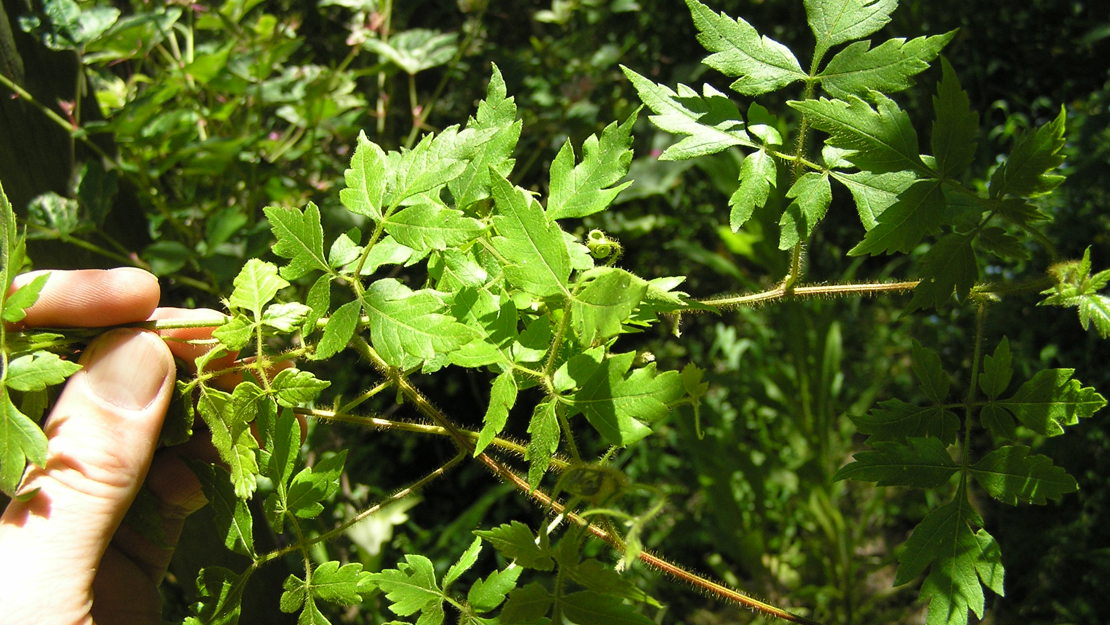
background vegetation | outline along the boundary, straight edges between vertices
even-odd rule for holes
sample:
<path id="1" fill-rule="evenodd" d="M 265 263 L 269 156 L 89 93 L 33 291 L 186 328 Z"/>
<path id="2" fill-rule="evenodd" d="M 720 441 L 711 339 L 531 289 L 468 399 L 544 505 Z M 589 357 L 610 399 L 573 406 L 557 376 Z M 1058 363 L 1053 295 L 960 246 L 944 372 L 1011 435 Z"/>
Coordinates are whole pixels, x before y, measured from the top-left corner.
<path id="1" fill-rule="evenodd" d="M 488 0 L 322 0 L 316 5 L 292 1 L 31 3 L 6 0 L 0 22 L 0 74 L 30 97 L 0 99 L 0 178 L 34 239 L 31 255 L 38 267 L 139 265 L 162 276 L 166 305 L 219 307 L 245 259 L 269 256 L 272 241 L 263 206 L 319 204 L 331 236 L 353 226 L 337 195 L 359 130 L 387 149 L 413 145 L 422 132 L 464 121 L 485 93 L 491 62 L 500 67 L 526 128 L 516 152 L 515 185 L 542 190 L 551 160 L 567 137 L 575 143 L 635 110 L 640 102 L 618 63 L 662 83 L 728 82 L 698 63 L 704 55 L 684 4 L 670 0 L 570 0 L 503 2 Z M 895 587 L 892 549 L 933 503 L 919 493 L 897 493 L 832 478 L 861 443 L 852 421 L 893 389 L 912 389 L 908 336 L 929 337 L 947 368 L 959 369 L 974 320 L 958 308 L 905 316 L 902 295 L 871 299 L 799 302 L 682 319 L 682 340 L 645 333 L 639 345 L 667 369 L 692 359 L 706 368 L 710 389 L 701 407 L 700 430 L 686 414 L 673 416 L 645 443 L 615 459 L 631 478 L 668 494 L 667 512 L 645 529 L 644 544 L 775 602 L 809 606 L 827 623 L 924 622 L 913 588 Z M 1025 3 L 905 0 L 887 31 L 907 37 L 961 29 L 945 52 L 988 130 L 978 171 L 985 171 L 1017 132 L 1051 121 L 1063 103 L 1068 115 L 1067 184 L 1045 201 L 1059 258 L 1078 258 L 1088 244 L 1097 267 L 1110 263 L 1110 20 L 1099 2 L 1040 0 Z M 631 179 L 617 209 L 585 221 L 620 239 L 626 265 L 647 276 L 689 275 L 686 291 L 700 296 L 771 288 L 787 270 L 789 255 L 778 250 L 774 215 L 758 216 L 737 234 L 721 224 L 740 161 L 728 152 L 694 165 L 656 160 L 664 138 L 641 119 Z M 988 522 L 1004 548 L 1008 595 L 991 603 L 994 622 L 1096 623 L 1110 618 L 1101 590 L 1110 573 L 1110 425 L 1094 418 L 1041 448 L 1080 481 L 1080 493 L 1041 507 L 984 504 Z M 539 519 L 542 514 L 476 466 L 464 466 L 426 491 L 326 547 L 329 558 L 361 562 L 371 570 L 392 566 L 404 553 L 423 552 L 445 568 L 470 543 L 472 525 Z M 447 442 L 337 427 L 312 429 L 311 451 L 350 450 L 334 513 L 346 515 L 453 455 Z M 1100 390 L 1110 389 L 1105 342 L 1031 296 L 989 319 L 989 336 L 1009 335 L 1019 368 L 1074 367 L 1078 378 Z M 845 269 L 839 261 L 860 236 L 847 198 L 836 197 L 809 260 L 811 280 L 834 282 L 904 273 L 904 260 L 865 259 Z M 745 622 L 748 617 L 633 567 L 639 583 L 668 606 L 663 621 L 693 625 Z M 743 18 L 782 43 L 804 47 L 810 37 L 801 1 L 719 2 L 713 8 Z M 196 569 L 231 556 L 206 543 L 206 518 L 196 516 L 167 586 L 167 619 L 184 617 Z M 479 429 L 490 391 L 463 372 L 427 390 Z M 290 619 L 276 610 L 283 571 L 255 583 L 247 610 L 263 623 Z M 318 375 L 348 395 L 362 388 L 360 364 L 340 361 Z M 359 609 L 338 616 L 336 622 L 379 622 L 385 610 Z M 929 109 L 930 88 L 906 92 L 905 109 Z"/>

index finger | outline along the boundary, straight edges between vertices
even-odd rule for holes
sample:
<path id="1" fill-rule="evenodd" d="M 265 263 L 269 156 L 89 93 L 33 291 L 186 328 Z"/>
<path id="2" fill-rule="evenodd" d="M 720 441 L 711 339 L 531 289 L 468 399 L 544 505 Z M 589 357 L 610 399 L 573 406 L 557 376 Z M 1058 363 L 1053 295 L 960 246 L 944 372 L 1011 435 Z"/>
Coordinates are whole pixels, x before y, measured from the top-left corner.
<path id="1" fill-rule="evenodd" d="M 26 316 L 20 323 L 27 327 L 105 327 L 146 320 L 157 305 L 160 297 L 160 288 L 156 277 L 142 269 L 126 267 L 106 270 L 39 270 L 17 276 L 12 283 L 13 289 L 23 286 L 44 273 L 50 274 L 34 304 L 25 310 Z"/>

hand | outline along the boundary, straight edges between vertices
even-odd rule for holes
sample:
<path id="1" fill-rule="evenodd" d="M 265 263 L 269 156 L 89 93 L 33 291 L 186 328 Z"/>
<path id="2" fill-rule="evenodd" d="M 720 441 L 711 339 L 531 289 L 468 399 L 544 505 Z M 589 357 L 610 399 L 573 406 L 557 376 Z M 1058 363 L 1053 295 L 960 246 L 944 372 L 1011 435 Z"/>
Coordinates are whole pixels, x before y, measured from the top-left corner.
<path id="1" fill-rule="evenodd" d="M 25 501 L 13 500 L 0 518 L 0 625 L 161 623 L 161 600 L 157 589 L 172 555 L 184 518 L 206 503 L 198 482 L 181 458 L 190 445 L 154 452 L 176 378 L 172 351 L 188 357 L 197 348 L 178 342 L 172 349 L 154 332 L 115 328 L 90 343 L 80 360 L 84 368 L 71 377 L 43 426 L 49 441 L 46 466 L 29 468 L 19 492 L 35 494 Z M 53 271 L 37 302 L 28 310 L 24 325 L 101 327 L 159 318 L 205 315 L 211 319 L 216 312 L 156 309 L 160 293 L 156 277 L 139 269 Z M 158 500 L 167 545 L 154 544 L 121 522 L 144 481 Z M 34 273 L 17 277 L 16 286 L 29 282 Z M 198 330 L 175 332 L 194 339 Z"/>

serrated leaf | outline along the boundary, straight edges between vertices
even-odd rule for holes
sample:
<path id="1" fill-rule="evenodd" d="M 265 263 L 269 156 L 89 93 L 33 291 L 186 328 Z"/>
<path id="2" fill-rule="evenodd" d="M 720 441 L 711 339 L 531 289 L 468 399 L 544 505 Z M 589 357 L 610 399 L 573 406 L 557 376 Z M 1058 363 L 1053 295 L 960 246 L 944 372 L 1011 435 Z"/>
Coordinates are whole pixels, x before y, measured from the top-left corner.
<path id="1" fill-rule="evenodd" d="M 1102 339 L 1110 338 L 1110 297 L 1097 294 L 1088 294 L 1080 297 L 1077 308 L 1081 327 L 1086 331 L 1092 323 Z"/>
<path id="2" fill-rule="evenodd" d="M 261 323 L 281 333 L 289 334 L 299 329 L 311 312 L 311 308 L 298 302 L 287 302 L 268 306 L 262 314 Z"/>
<path id="3" fill-rule="evenodd" d="M 478 530 L 473 533 L 487 541 L 506 558 L 523 567 L 543 571 L 549 571 L 553 569 L 554 565 L 549 546 L 544 538 L 537 542 L 537 538 L 530 528 L 522 523 L 515 520 L 507 524 L 503 524 L 490 530 Z"/>
<path id="4" fill-rule="evenodd" d="M 712 54 L 703 60 L 704 64 L 730 77 L 740 77 L 729 86 L 740 94 L 752 96 L 774 91 L 799 80 L 808 78 L 790 49 L 765 35 L 761 37 L 754 27 L 742 19 L 734 19 L 722 13 L 716 13 L 697 0 L 686 0 L 699 33 L 697 39 Z"/>
<path id="5" fill-rule="evenodd" d="M 1020 136 L 1016 141 L 1005 162 L 996 169 L 990 180 L 990 197 L 995 198 L 1007 195 L 1025 197 L 1035 197 L 1049 192 L 1063 182 L 1065 176 L 1048 173 L 1063 164 L 1064 158 L 1060 151 L 1064 144 L 1066 113 L 1062 106 L 1060 113 L 1050 122 Z"/>
<path id="6" fill-rule="evenodd" d="M 996 406 L 1006 409 L 1027 427 L 1041 435 L 1056 436 L 1064 433 L 1064 427 L 1076 424 L 1079 418 L 1087 418 L 1106 405 L 1106 399 L 1091 387 L 1083 387 L 1080 381 L 1072 378 L 1073 369 L 1046 369 L 1038 372 L 1029 380 L 1022 384 L 1012 397 L 994 402 Z"/>
<path id="7" fill-rule="evenodd" d="M 211 332 L 212 336 L 216 339 L 230 352 L 238 351 L 247 345 L 254 336 L 258 324 L 240 312 Z"/>
<path id="8" fill-rule="evenodd" d="M 871 50 L 869 41 L 856 41 L 838 52 L 818 75 L 822 86 L 830 95 L 842 99 L 851 96 L 868 97 L 872 91 L 888 94 L 904 90 L 913 85 L 912 77 L 928 68 L 930 63 L 954 36 L 955 30 L 945 34 L 911 39 L 897 38 L 889 39 Z"/>
<path id="9" fill-rule="evenodd" d="M 249 575 L 241 575 L 223 567 L 209 566 L 201 569 L 196 578 L 196 586 L 198 593 L 197 613 L 201 620 L 194 620 L 198 624 L 202 622 L 206 625 L 235 625 L 238 621 L 242 600 L 242 595 Z"/>
<path id="10" fill-rule="evenodd" d="M 647 281 L 622 269 L 603 267 L 585 273 L 581 276 L 585 286 L 576 290 L 571 302 L 571 324 L 575 333 L 586 346 L 596 345 L 600 341 L 619 334 L 623 323 L 627 322 L 647 291 Z"/>
<path id="11" fill-rule="evenodd" d="M 921 280 L 915 289 L 909 306 L 910 310 L 925 307 L 939 307 L 948 302 L 955 292 L 957 299 L 964 300 L 978 279 L 979 271 L 970 236 L 957 234 L 946 234 L 937 241 L 921 259 Z"/>
<path id="12" fill-rule="evenodd" d="M 247 261 L 233 282 L 234 289 L 228 299 L 228 303 L 232 307 L 253 312 L 256 319 L 260 318 L 264 308 L 276 295 L 283 288 L 290 286 L 287 281 L 278 276 L 277 267 L 271 263 L 253 258 Z"/>
<path id="13" fill-rule="evenodd" d="M 486 226 L 478 220 L 463 216 L 462 212 L 430 201 L 415 204 L 390 215 L 384 220 L 384 227 L 399 243 L 419 252 L 426 252 L 432 250 L 443 250 L 464 245 L 475 239 L 485 230 Z"/>
<path id="14" fill-rule="evenodd" d="M 587 216 L 601 211 L 608 207 L 622 190 L 632 182 L 618 183 L 627 173 L 632 160 L 631 129 L 638 115 L 635 111 L 622 124 L 612 123 L 603 129 L 601 136 L 591 135 L 584 141 L 582 148 L 582 161 L 576 165 L 574 151 L 569 141 L 565 142 L 552 163 L 550 170 L 550 188 L 546 210 L 550 219 Z"/>
<path id="15" fill-rule="evenodd" d="M 1011 351 L 1007 337 L 1003 337 L 992 354 L 984 357 L 983 362 L 983 370 L 979 377 L 979 385 L 987 397 L 993 399 L 1001 395 L 1009 385 L 1013 374 Z"/>
<path id="16" fill-rule="evenodd" d="M 350 163 L 350 167 L 344 173 L 346 188 L 341 190 L 339 196 L 342 203 L 351 212 L 380 221 L 383 215 L 383 201 L 388 181 L 386 154 L 377 144 L 370 141 L 364 132 L 360 131 L 355 150 Z"/>
<path id="17" fill-rule="evenodd" d="M 553 399 L 537 404 L 526 431 L 531 435 L 525 455 L 525 459 L 529 462 L 528 479 L 529 485 L 534 488 L 538 485 L 551 462 L 552 457 L 558 448 L 561 432 L 557 412 L 557 404 Z"/>
<path id="18" fill-rule="evenodd" d="M 513 97 L 507 97 L 506 85 L 499 69 L 494 63 L 485 99 L 478 104 L 476 116 L 467 122 L 467 129 L 496 130 L 494 134 L 477 148 L 466 160 L 466 169 L 448 185 L 458 207 L 465 210 L 470 205 L 489 196 L 491 170 L 502 176 L 508 176 L 515 162 L 511 155 L 519 139 L 522 123 L 516 117 L 517 110 Z"/>
<path id="19" fill-rule="evenodd" d="M 469 546 L 451 566 L 443 578 L 442 586 L 445 592 L 451 584 L 474 565 L 481 550 L 482 542 L 480 537 L 476 537 Z"/>
<path id="20" fill-rule="evenodd" d="M 492 190 L 497 212 L 494 218 L 494 227 L 499 235 L 492 240 L 493 246 L 509 264 L 504 267 L 505 276 L 513 284 L 538 297 L 545 297 L 569 293 L 566 286 L 571 269 L 569 256 L 560 228 L 547 217 L 538 203 L 527 192 L 512 185 L 499 175 L 492 178 Z"/>
<path id="21" fill-rule="evenodd" d="M 200 480 L 204 494 L 212 508 L 212 514 L 218 534 L 222 536 L 226 548 L 237 553 L 254 556 L 253 531 L 253 522 L 251 512 L 246 500 L 237 496 L 232 488 L 227 471 L 220 466 L 198 463 L 192 463 L 191 468 Z"/>
<path id="22" fill-rule="evenodd" d="M 389 167 L 391 175 L 391 183 L 387 190 L 386 202 L 389 207 L 401 205 L 410 198 L 425 194 L 433 194 L 465 171 L 467 163 L 456 157 L 459 139 L 457 126 L 452 126 L 435 135 L 431 134 L 425 135 L 412 150 L 404 150 L 398 155 L 392 152 L 389 156 Z M 472 135 L 478 132 L 472 129 L 462 131 Z"/>
<path id="23" fill-rule="evenodd" d="M 348 450 L 342 450 L 337 453 L 325 455 L 312 466 L 303 469 L 295 475 L 289 485 L 287 497 L 287 509 L 300 518 L 312 518 L 320 514 L 323 510 L 322 502 L 332 497 L 339 487 L 339 480 Z"/>
<path id="24" fill-rule="evenodd" d="M 301 431 L 299 423 L 291 410 L 281 410 L 274 421 L 274 425 L 268 429 L 263 467 L 263 472 L 272 482 L 278 490 L 284 492 L 296 464 L 301 442 Z"/>
<path id="25" fill-rule="evenodd" d="M 281 274 L 285 279 L 294 280 L 314 271 L 330 271 L 330 266 L 324 253 L 323 244 L 323 233 L 319 208 L 313 203 L 309 201 L 303 212 L 293 207 L 267 206 L 263 209 L 275 238 L 272 250 L 276 255 L 289 259 L 288 264 L 281 269 Z"/>
<path id="26" fill-rule="evenodd" d="M 253 417 L 253 413 L 239 410 L 244 404 L 233 401 L 233 395 L 206 386 L 202 388 L 196 408 L 210 431 L 213 445 L 230 472 L 230 478 L 234 488 L 234 496 L 240 499 L 248 499 L 255 491 L 259 469 L 257 453 L 258 444 L 249 427 L 249 422 Z M 246 382 L 239 385 L 245 389 L 254 385 Z M 241 397 L 245 391 L 239 391 Z"/>
<path id="27" fill-rule="evenodd" d="M 9 396 L 6 388 L 0 387 L 0 490 L 12 497 L 23 475 L 27 460 L 39 466 L 46 465 L 47 438 L 38 425 L 16 408 Z"/>
<path id="28" fill-rule="evenodd" d="M 958 469 L 940 440 L 936 438 L 909 438 L 902 442 L 890 441 L 877 441 L 871 444 L 875 449 L 856 453 L 853 457 L 854 461 L 838 470 L 833 478 L 837 480 L 850 479 L 875 482 L 881 486 L 895 485 L 922 488 L 934 488 L 942 486 L 948 482 Z"/>
<path id="29" fill-rule="evenodd" d="M 863 240 L 849 251 L 849 255 L 892 253 L 896 252 L 909 253 L 924 237 L 937 231 L 946 219 L 946 202 L 942 186 L 937 179 L 923 179 L 916 182 L 899 195 L 898 200 L 890 206 L 878 217 L 876 226 L 868 231 Z"/>
<path id="30" fill-rule="evenodd" d="M 372 574 L 363 570 L 362 563 L 348 563 L 341 566 L 339 561 L 328 561 L 321 564 L 312 572 L 311 581 L 307 586 L 307 590 L 315 597 L 328 602 L 346 606 L 360 603 L 363 595 L 370 590 L 370 580 Z"/>
<path id="31" fill-rule="evenodd" d="M 806 115 L 812 125 L 830 135 L 828 144 L 853 151 L 844 157 L 861 169 L 877 173 L 908 170 L 928 172 L 918 153 L 918 142 L 917 135 L 907 114 L 892 100 L 881 95 L 877 97 L 877 108 L 873 108 L 865 101 L 855 96 L 850 96 L 844 100 L 832 100 L 825 98 L 796 101 L 788 101 L 788 105 Z"/>
<path id="32" fill-rule="evenodd" d="M 750 218 L 756 208 L 764 205 L 769 197 L 770 189 L 776 185 L 777 171 L 774 158 L 763 149 L 747 155 L 741 163 L 739 185 L 737 189 L 730 197 L 730 227 L 736 233 Z"/>
<path id="33" fill-rule="evenodd" d="M 520 567 L 511 567 L 506 569 L 495 571 L 486 577 L 475 582 L 468 591 L 467 600 L 470 605 L 476 612 L 483 613 L 494 610 L 504 601 L 509 592 L 516 588 L 516 583 L 524 569 Z"/>
<path id="34" fill-rule="evenodd" d="M 566 377 L 572 379 L 578 390 L 568 397 L 568 402 L 575 412 L 581 412 L 610 445 L 629 445 L 652 433 L 647 424 L 655 421 L 667 414 L 670 404 L 680 399 L 684 393 L 680 374 L 676 371 L 657 372 L 653 363 L 630 371 L 636 354 L 631 352 L 606 356 L 601 350 L 590 350 L 573 357 L 560 369 Z"/>
<path id="35" fill-rule="evenodd" d="M 652 81 L 625 67 L 621 68 L 632 83 L 642 101 L 655 115 L 649 116 L 649 121 L 665 132 L 686 136 L 682 140 L 666 149 L 660 156 L 660 160 L 683 160 L 716 153 L 733 146 L 757 147 L 744 130 L 744 124 L 738 108 L 725 96 L 708 85 L 703 86 L 703 96 L 686 85 L 679 84 L 676 91 Z"/>
<path id="36" fill-rule="evenodd" d="M 358 323 L 362 308 L 361 302 L 356 300 L 343 304 L 329 317 L 322 336 L 311 357 L 315 360 L 321 360 L 329 358 L 346 347 L 353 335 Z"/>
<path id="37" fill-rule="evenodd" d="M 2 321 L 10 323 L 17 323 L 23 320 L 26 315 L 25 311 L 37 301 L 42 289 L 50 277 L 50 273 L 43 273 L 33 279 L 7 295 L 3 300 Z"/>
<path id="38" fill-rule="evenodd" d="M 785 250 L 807 240 L 817 223 L 824 217 L 832 198 L 828 173 L 805 172 L 791 187 L 785 195 L 792 201 L 784 212 L 779 223 L 781 230 L 780 234 L 779 249 Z"/>
<path id="39" fill-rule="evenodd" d="M 862 38 L 877 31 L 890 21 L 889 15 L 897 6 L 897 0 L 805 0 L 805 6 L 808 23 L 817 41 L 818 49 L 827 49 L 838 44 Z"/>
<path id="40" fill-rule="evenodd" d="M 386 361 L 392 365 L 405 368 L 450 352 L 475 338 L 474 332 L 444 313 L 446 306 L 442 299 L 430 290 L 413 291 L 395 279 L 382 279 L 373 283 L 364 293 L 363 304 L 368 315 L 372 342 Z"/>
<path id="41" fill-rule="evenodd" d="M 4 384 L 10 388 L 20 391 L 37 391 L 64 382 L 66 378 L 82 368 L 76 363 L 64 360 L 52 352 L 39 351 L 12 359 L 8 364 L 8 368 L 3 377 Z"/>
<path id="42" fill-rule="evenodd" d="M 476 335 L 473 339 L 450 354 L 449 359 L 453 364 L 471 368 L 497 364 L 508 366 L 513 362 L 510 348 L 517 335 L 518 314 L 515 305 L 507 295 L 495 295 L 488 290 L 458 285 L 450 306 L 451 314 L 461 323 L 465 324 Z"/>
<path id="43" fill-rule="evenodd" d="M 941 177 L 954 178 L 963 173 L 973 160 L 977 145 L 979 122 L 978 114 L 971 109 L 968 94 L 962 89 L 955 72 L 947 60 L 942 57 L 942 77 L 937 86 L 937 93 L 933 98 L 935 119 L 932 125 L 931 140 L 932 153 L 936 160 L 938 171 Z"/>
<path id="44" fill-rule="evenodd" d="M 390 602 L 389 610 L 400 616 L 407 616 L 418 613 L 434 613 L 437 609 L 442 613 L 442 603 L 444 596 L 437 583 L 432 562 L 422 555 L 406 554 L 404 563 L 399 563 L 397 569 L 386 569 L 371 576 L 372 583 L 383 591 Z"/>
<path id="45" fill-rule="evenodd" d="M 936 437 L 946 443 L 954 442 L 961 422 L 957 415 L 939 405 L 921 407 L 896 399 L 882 401 L 865 415 L 851 417 L 861 433 L 869 434 L 877 440 L 886 440 L 913 437 Z"/>
<path id="46" fill-rule="evenodd" d="M 612 597 L 629 600 L 657 607 L 663 607 L 659 602 L 647 594 L 625 576 L 621 575 L 613 566 L 591 558 L 572 564 L 562 561 L 563 570 L 577 583 L 589 590 Z"/>
<path id="47" fill-rule="evenodd" d="M 1052 460 L 1047 456 L 1032 454 L 1030 448 L 1018 445 L 1001 447 L 993 450 L 973 465 L 971 474 L 983 489 L 994 498 L 1010 505 L 1021 503 L 1046 504 L 1048 499 L 1058 499 L 1064 495 L 1078 490 L 1078 483 L 1066 470 L 1053 464 Z"/>
<path id="48" fill-rule="evenodd" d="M 330 385 L 330 381 L 318 379 L 310 372 L 293 368 L 282 369 L 271 382 L 271 389 L 279 405 L 290 407 L 294 407 L 312 402 L 322 390 Z"/>
<path id="49" fill-rule="evenodd" d="M 989 574 L 992 587 L 1001 587 L 1001 566 L 997 550 L 990 547 L 992 541 L 984 530 L 973 531 L 972 526 L 981 523 L 963 497 L 930 512 L 914 530 L 899 558 L 900 563 L 895 581 L 895 585 L 906 583 L 930 569 L 921 590 L 921 596 L 929 602 L 928 623 L 966 622 L 969 609 L 981 618 L 985 605 L 985 599 L 980 582 L 980 573 Z"/>
<path id="50" fill-rule="evenodd" d="M 510 411 L 517 399 L 518 387 L 511 370 L 506 370 L 496 377 L 491 387 L 489 404 L 483 419 L 483 426 L 479 434 L 473 454 L 477 457 L 504 428 Z"/>
<path id="51" fill-rule="evenodd" d="M 909 171 L 888 172 L 879 174 L 866 171 L 849 173 L 833 170 L 829 174 L 847 187 L 853 198 L 862 224 L 867 231 L 877 225 L 879 216 L 888 208 L 897 202 L 899 196 L 917 180 L 916 174 Z"/>

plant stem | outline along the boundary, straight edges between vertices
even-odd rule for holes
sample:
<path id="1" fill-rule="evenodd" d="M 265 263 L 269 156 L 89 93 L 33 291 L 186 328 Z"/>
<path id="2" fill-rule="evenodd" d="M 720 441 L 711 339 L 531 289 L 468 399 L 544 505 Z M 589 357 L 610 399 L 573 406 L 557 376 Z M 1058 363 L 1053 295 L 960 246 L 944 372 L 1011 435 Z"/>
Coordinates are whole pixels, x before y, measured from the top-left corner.
<path id="1" fill-rule="evenodd" d="M 745 306 L 751 306 L 789 297 L 835 297 L 853 295 L 862 295 L 910 291 L 918 285 L 920 281 L 905 281 L 892 283 L 872 283 L 798 286 L 788 289 L 785 284 L 770 290 L 746 295 L 726 296 L 697 300 L 699 305 L 719 309 L 724 309 Z M 697 308 L 692 307 L 681 312 L 700 312 Z"/>

